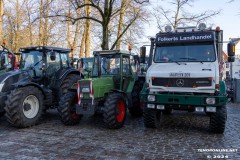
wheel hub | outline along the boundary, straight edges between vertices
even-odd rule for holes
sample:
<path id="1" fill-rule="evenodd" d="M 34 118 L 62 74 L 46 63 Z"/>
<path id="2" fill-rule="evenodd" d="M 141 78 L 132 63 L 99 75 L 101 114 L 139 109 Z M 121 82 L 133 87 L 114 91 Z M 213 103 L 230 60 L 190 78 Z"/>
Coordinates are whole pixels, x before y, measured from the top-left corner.
<path id="1" fill-rule="evenodd" d="M 31 105 L 29 103 L 25 103 L 23 107 L 25 111 L 29 111 L 31 109 Z"/>
<path id="2" fill-rule="evenodd" d="M 39 112 L 40 106 L 40 105 L 39 101 L 37 97 L 33 95 L 30 95 L 26 97 L 23 102 L 22 107 L 24 116 L 29 119 L 35 118 Z"/>

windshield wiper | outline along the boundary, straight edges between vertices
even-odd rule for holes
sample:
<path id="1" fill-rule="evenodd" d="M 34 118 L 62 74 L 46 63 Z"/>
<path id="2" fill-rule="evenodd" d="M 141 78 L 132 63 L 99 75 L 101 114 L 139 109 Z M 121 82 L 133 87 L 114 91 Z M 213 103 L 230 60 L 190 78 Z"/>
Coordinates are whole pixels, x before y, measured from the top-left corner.
<path id="1" fill-rule="evenodd" d="M 195 60 L 196 61 L 198 59 L 192 58 L 180 58 L 178 59 L 189 60 Z"/>

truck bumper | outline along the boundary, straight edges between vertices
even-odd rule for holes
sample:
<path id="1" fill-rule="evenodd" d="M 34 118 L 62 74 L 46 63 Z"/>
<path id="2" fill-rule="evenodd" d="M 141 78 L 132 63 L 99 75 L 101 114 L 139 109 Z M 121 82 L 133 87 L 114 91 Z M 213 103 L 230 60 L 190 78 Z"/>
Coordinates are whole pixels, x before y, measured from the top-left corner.
<path id="1" fill-rule="evenodd" d="M 7 96 L 8 94 L 4 92 L 0 92 L 0 113 L 4 112 L 5 102 L 7 98 Z"/>
<path id="2" fill-rule="evenodd" d="M 226 96 L 222 96 L 202 95 L 194 95 L 174 94 L 163 94 L 157 93 L 159 94 L 153 94 L 143 93 L 139 96 L 141 96 L 141 100 L 144 102 L 144 106 L 148 108 L 164 110 L 169 109 L 189 110 L 197 111 L 198 109 L 201 110 L 207 111 L 211 110 L 211 107 L 219 107 L 225 105 L 226 105 L 227 99 L 227 97 Z M 210 98 L 215 99 L 215 103 L 213 104 L 209 104 L 206 102 L 207 98 Z M 150 95 L 155 96 L 155 101 L 148 101 L 148 96 Z M 209 112 L 213 112 L 215 111 L 211 111 Z"/>

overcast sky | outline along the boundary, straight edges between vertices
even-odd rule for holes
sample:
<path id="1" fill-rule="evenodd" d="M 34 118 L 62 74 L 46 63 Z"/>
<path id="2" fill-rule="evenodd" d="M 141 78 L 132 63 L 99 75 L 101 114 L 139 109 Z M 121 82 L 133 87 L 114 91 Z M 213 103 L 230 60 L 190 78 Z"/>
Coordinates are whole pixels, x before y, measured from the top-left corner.
<path id="1" fill-rule="evenodd" d="M 224 41 L 228 41 L 230 37 L 231 38 L 240 38 L 240 0 L 236 0 L 231 3 L 227 2 L 231 0 L 195 0 L 194 4 L 193 2 L 193 7 L 186 8 L 186 11 L 195 13 L 199 13 L 204 11 L 207 10 L 217 10 L 221 9 L 222 10 L 220 14 L 214 17 L 206 23 L 211 24 L 215 24 L 215 26 L 213 27 L 219 26 L 224 32 Z M 159 30 L 157 29 L 157 25 L 154 18 L 150 23 L 150 26 L 146 25 L 145 33 L 146 37 L 149 36 L 155 37 L 155 35 Z M 162 2 L 162 0 L 150 0 L 151 5 L 150 9 L 153 5 L 155 7 L 158 5 L 163 5 L 164 8 L 168 9 L 172 8 L 171 7 L 170 3 Z M 226 44 L 224 44 L 224 50 L 226 50 Z M 146 39 L 142 42 L 147 42 L 148 40 Z"/>

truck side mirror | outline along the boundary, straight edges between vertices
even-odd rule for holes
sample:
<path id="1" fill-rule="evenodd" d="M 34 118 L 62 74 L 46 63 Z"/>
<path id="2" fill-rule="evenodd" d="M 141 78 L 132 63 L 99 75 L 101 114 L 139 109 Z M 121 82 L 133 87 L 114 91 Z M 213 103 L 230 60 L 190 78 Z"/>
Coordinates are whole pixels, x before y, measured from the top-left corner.
<path id="1" fill-rule="evenodd" d="M 229 58 L 228 56 L 228 62 L 234 62 L 235 61 L 235 57 L 234 56 L 230 56 Z"/>
<path id="2" fill-rule="evenodd" d="M 54 51 L 50 53 L 50 59 L 51 61 L 55 61 L 56 59 L 56 53 Z"/>
<path id="3" fill-rule="evenodd" d="M 234 56 L 235 56 L 235 44 L 233 42 L 229 42 L 231 43 L 228 43 L 227 50 L 228 48 L 228 55 L 229 57 Z"/>
<path id="4" fill-rule="evenodd" d="M 145 48 L 144 46 L 140 48 L 140 63 L 145 63 L 146 59 L 146 46 Z"/>

